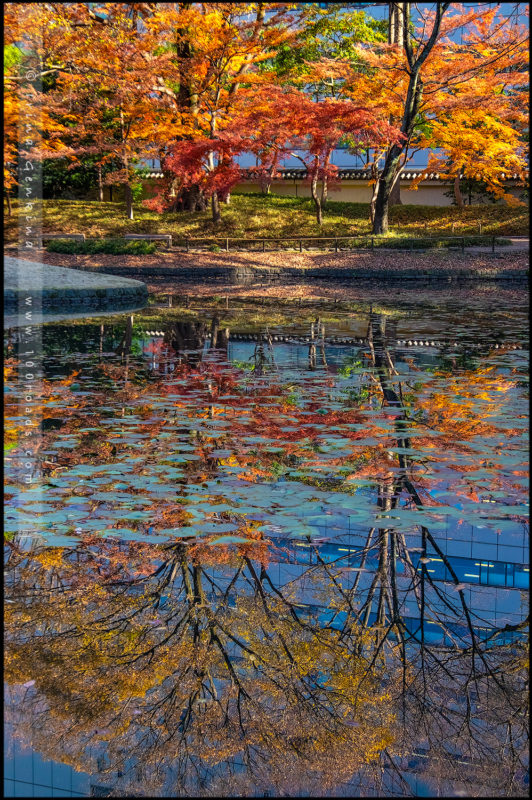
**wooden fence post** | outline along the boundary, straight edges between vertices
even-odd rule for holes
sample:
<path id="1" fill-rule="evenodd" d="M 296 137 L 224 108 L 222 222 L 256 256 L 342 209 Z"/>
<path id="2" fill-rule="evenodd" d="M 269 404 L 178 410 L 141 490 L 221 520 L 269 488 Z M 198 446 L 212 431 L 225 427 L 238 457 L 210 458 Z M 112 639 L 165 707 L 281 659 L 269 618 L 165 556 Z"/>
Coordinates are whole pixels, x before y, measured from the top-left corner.
<path id="1" fill-rule="evenodd" d="M 229 238 L 226 238 L 226 248 L 225 246 L 226 251 L 229 251 Z"/>

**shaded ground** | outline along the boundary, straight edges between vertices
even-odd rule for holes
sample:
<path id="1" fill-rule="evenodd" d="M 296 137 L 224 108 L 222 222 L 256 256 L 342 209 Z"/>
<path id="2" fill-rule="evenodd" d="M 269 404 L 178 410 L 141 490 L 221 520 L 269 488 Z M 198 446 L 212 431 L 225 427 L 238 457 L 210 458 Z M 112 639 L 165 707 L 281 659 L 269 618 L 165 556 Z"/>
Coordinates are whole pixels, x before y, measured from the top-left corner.
<path id="1" fill-rule="evenodd" d="M 229 267 L 242 266 L 258 268 L 297 268 L 304 269 L 321 268 L 374 270 L 396 272 L 413 269 L 429 274 L 467 269 L 474 270 L 510 269 L 527 271 L 529 266 L 528 251 L 501 249 L 496 253 L 471 251 L 466 253 L 434 251 L 423 253 L 410 253 L 391 251 L 373 253 L 369 251 L 338 253 L 302 252 L 240 253 L 189 253 L 160 251 L 152 255 L 71 255 L 40 251 L 32 256 L 20 255 L 28 260 L 38 259 L 42 262 L 72 268 L 92 268 L 111 269 L 115 267 L 127 267 L 132 269 L 144 267 L 160 267 L 162 278 L 167 267 L 199 270 L 203 267 Z M 8 248 L 5 255 L 15 255 L 14 249 Z"/>
<path id="2" fill-rule="evenodd" d="M 371 234 L 368 203 L 355 203 L 340 201 L 333 189 L 325 210 L 323 226 L 317 226 L 312 199 L 308 198 L 253 194 L 232 195 L 230 206 L 222 205 L 220 225 L 216 226 L 212 223 L 210 211 L 190 213 L 158 213 L 147 209 L 139 203 L 135 204 L 134 220 L 128 220 L 122 202 L 101 202 L 86 200 L 44 200 L 42 206 L 43 232 L 82 233 L 89 237 L 104 236 L 121 236 L 126 233 L 170 233 L 176 241 L 185 237 L 249 237 L 350 236 Z M 465 207 L 461 210 L 454 206 L 425 206 L 409 204 L 410 191 L 403 194 L 403 204 L 390 208 L 390 233 L 397 236 L 450 235 L 473 235 L 479 233 L 479 222 L 482 227 L 482 234 L 503 236 L 528 235 L 528 206 L 509 207 L 490 204 Z M 5 235 L 7 240 L 14 240 L 17 235 L 17 201 L 13 201 L 13 216 L 5 218 Z"/>

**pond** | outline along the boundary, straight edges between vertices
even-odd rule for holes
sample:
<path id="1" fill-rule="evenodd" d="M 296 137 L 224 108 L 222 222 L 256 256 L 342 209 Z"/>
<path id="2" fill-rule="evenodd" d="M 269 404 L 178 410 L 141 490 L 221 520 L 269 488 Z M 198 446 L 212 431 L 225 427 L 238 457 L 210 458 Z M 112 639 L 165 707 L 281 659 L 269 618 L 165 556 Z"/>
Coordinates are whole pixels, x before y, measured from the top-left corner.
<path id="1" fill-rule="evenodd" d="M 221 308 L 219 303 L 107 318 L 54 322 L 37 329 L 9 328 L 5 337 L 6 488 L 5 501 L 6 599 L 7 795 L 26 787 L 37 796 L 431 796 L 477 791 L 491 796 L 527 795 L 526 634 L 528 574 L 528 322 L 525 305 L 480 301 L 464 310 L 459 303 L 440 308 L 422 303 L 348 311 L 333 305 Z"/>

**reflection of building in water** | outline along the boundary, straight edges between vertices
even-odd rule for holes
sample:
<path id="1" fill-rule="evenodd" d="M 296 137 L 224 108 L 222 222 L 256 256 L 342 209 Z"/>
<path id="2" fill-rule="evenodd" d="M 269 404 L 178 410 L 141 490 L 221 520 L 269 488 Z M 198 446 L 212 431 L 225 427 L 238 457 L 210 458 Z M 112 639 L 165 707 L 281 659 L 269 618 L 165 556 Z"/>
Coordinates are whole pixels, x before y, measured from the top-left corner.
<path id="1" fill-rule="evenodd" d="M 107 797 L 121 795 L 123 773 L 115 771 L 103 774 L 106 762 L 104 756 L 97 758 L 98 772 L 92 775 L 74 770 L 70 765 L 45 759 L 29 746 L 22 745 L 13 735 L 12 724 L 9 718 L 15 714 L 20 689 L 5 688 L 4 697 L 6 721 L 4 731 L 4 797 Z M 402 780 L 398 780 L 395 770 L 391 765 L 385 766 L 383 779 L 387 796 L 426 796 L 427 786 L 421 775 L 416 774 L 427 755 L 419 749 L 407 757 L 401 765 Z M 127 797 L 146 796 L 143 790 L 143 782 L 149 767 L 140 768 L 133 763 L 124 768 L 127 777 Z M 371 794 L 369 776 L 363 774 L 355 777 L 350 783 L 337 788 L 334 796 L 379 796 Z M 170 769 L 167 779 L 167 792 L 159 796 L 176 796 L 176 787 Z M 265 797 L 276 796 L 274 792 L 262 789 L 248 796 Z M 237 758 L 232 762 L 236 773 L 243 771 L 244 765 Z M 291 796 L 309 796 L 303 793 Z M 407 792 L 404 781 L 411 790 Z M 455 792 L 459 787 L 453 785 Z"/>
<path id="2" fill-rule="evenodd" d="M 4 797 L 100 797 L 117 796 L 117 788 L 122 786 L 122 774 L 118 772 L 101 775 L 97 773 L 92 775 L 74 770 L 70 765 L 44 759 L 30 747 L 24 747 L 13 737 L 11 724 L 6 721 L 4 744 Z M 417 762 L 423 759 L 423 753 L 412 755 L 405 765 L 404 776 L 414 795 L 425 796 L 426 786 L 421 777 L 416 775 Z M 132 775 L 128 776 L 127 797 L 146 796 L 143 790 L 144 773 L 142 769 L 136 769 L 132 764 Z M 339 786 L 336 796 L 354 797 L 359 795 L 353 793 L 354 788 L 364 796 L 369 796 L 367 778 L 362 777 L 346 786 Z M 405 794 L 402 782 L 397 780 L 394 770 L 390 766 L 386 771 L 385 779 L 389 796 L 410 796 L 410 792 Z M 5 713 L 9 715 L 16 703 L 12 692 L 8 686 L 5 695 Z M 159 796 L 176 797 L 176 788 L 170 773 L 167 781 L 169 793 Z M 264 797 L 277 795 L 262 789 L 249 796 Z M 234 763 L 235 772 L 243 770 L 243 765 L 236 759 Z M 100 759 L 100 766 L 104 768 L 104 760 Z"/>
<path id="3" fill-rule="evenodd" d="M 308 542 L 283 539 L 271 531 L 273 542 L 285 551 L 286 557 L 276 559 L 268 568 L 268 574 L 277 587 L 283 588 L 303 577 L 297 604 L 301 614 L 309 613 L 320 619 L 323 625 L 343 626 L 342 612 L 334 620 L 315 603 L 313 581 L 307 580 L 309 567 L 317 567 L 320 562 L 328 566 L 341 563 L 349 570 L 340 579 L 348 590 L 358 578 L 360 597 L 364 596 L 378 569 L 378 543 L 368 541 L 367 532 L 350 525 L 349 516 L 339 510 L 337 516 L 331 516 L 330 527 L 320 526 L 320 534 L 331 539 L 314 547 Z M 16 744 L 6 766 L 7 796 L 54 796 L 106 796 L 107 792 L 115 793 L 127 789 L 127 796 L 143 795 L 144 776 L 134 761 L 124 767 L 124 776 L 116 772 L 90 776 L 78 773 L 67 766 L 43 760 L 38 754 L 24 751 Z M 451 554 L 447 548 L 447 556 L 453 569 L 464 582 L 477 579 L 465 571 L 476 569 L 478 575 L 485 574 L 489 585 L 469 584 L 463 592 L 470 611 L 479 614 L 486 622 L 486 636 L 490 634 L 494 625 L 500 627 L 522 620 L 520 587 L 524 585 L 525 572 L 513 569 L 513 587 L 508 587 L 509 565 L 493 564 L 493 571 L 488 561 L 471 564 L 468 560 Z M 428 751 L 416 743 L 403 757 L 395 759 L 394 765 L 384 762 L 377 783 L 370 767 L 335 789 L 334 796 L 391 796 L 430 795 L 431 789 L 423 773 L 428 760 Z M 442 560 L 431 555 L 426 569 L 436 569 L 432 577 L 443 593 L 438 610 L 447 623 L 447 630 L 459 639 L 467 635 L 464 621 L 459 612 L 450 614 L 447 604 L 457 608 L 456 596 Z M 419 609 L 412 603 L 404 561 L 397 559 L 396 567 L 402 614 L 409 631 L 413 634 L 419 621 Z M 426 619 L 424 643 L 437 648 L 450 643 L 442 633 L 442 627 Z M 440 795 L 468 792 L 469 784 L 448 780 L 445 774 L 438 780 Z M 418 575 L 421 570 L 419 540 L 412 535 L 408 540 L 414 573 Z M 176 796 L 175 781 L 170 763 L 161 796 Z M 232 578 L 222 569 L 210 568 L 207 572 L 222 589 Z M 16 715 L 18 697 L 8 689 L 7 706 Z M 456 763 L 477 769 L 479 765 L 457 752 Z M 235 773 L 243 772 L 244 766 L 236 757 L 232 762 Z M 160 608 L 162 614 L 172 597 L 162 597 Z M 439 598 L 433 594 L 428 600 L 434 610 Z M 97 761 L 103 772 L 106 764 L 103 754 Z M 246 586 L 235 584 L 233 598 Z M 369 626 L 375 622 L 375 612 L 366 619 Z M 363 569 L 361 552 L 363 548 L 367 551 Z M 514 632 L 506 635 L 507 643 L 515 636 Z M 265 796 L 263 788 L 254 796 Z M 6 741 L 10 740 L 10 730 L 8 725 Z M 431 587 L 424 585 L 428 597 Z"/>
<path id="4" fill-rule="evenodd" d="M 91 797 L 106 796 L 104 782 L 85 773 L 78 772 L 68 765 L 45 759 L 28 744 L 21 743 L 13 733 L 14 723 L 16 728 L 16 716 L 21 697 L 25 690 L 21 687 L 4 686 L 4 797 Z"/>

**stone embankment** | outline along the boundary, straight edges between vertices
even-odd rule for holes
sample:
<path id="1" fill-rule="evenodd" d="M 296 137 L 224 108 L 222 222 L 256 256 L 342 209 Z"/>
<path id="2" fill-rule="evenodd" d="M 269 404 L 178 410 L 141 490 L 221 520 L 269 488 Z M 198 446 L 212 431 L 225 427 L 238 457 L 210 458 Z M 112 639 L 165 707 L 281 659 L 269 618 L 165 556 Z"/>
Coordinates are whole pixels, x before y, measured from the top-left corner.
<path id="1" fill-rule="evenodd" d="M 111 311 L 141 308 L 148 302 L 148 290 L 143 282 L 124 277 L 56 266 L 51 264 L 8 257 L 4 259 L 4 310 L 9 313 L 27 310 L 28 306 L 45 314 L 59 311 L 66 312 L 84 310 L 91 311 Z"/>

